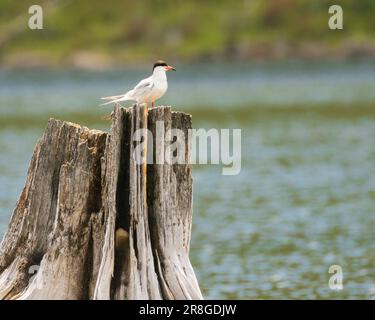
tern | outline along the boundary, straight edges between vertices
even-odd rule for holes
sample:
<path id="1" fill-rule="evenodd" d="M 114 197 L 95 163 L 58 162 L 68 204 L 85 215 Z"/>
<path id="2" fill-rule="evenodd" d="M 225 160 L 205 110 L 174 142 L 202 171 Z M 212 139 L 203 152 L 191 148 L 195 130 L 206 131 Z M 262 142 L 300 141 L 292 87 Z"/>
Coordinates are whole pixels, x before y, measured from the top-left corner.
<path id="1" fill-rule="evenodd" d="M 106 97 L 102 97 L 101 99 L 109 101 L 101 105 L 107 105 L 113 103 L 117 104 L 123 101 L 135 101 L 138 103 L 151 103 L 152 107 L 154 106 L 154 102 L 160 98 L 166 93 L 168 86 L 166 72 L 171 70 L 176 71 L 173 67 L 169 65 L 165 62 L 160 60 L 154 64 L 153 68 L 153 72 L 151 76 L 147 78 L 142 80 L 131 90 L 121 95 L 110 96 Z"/>

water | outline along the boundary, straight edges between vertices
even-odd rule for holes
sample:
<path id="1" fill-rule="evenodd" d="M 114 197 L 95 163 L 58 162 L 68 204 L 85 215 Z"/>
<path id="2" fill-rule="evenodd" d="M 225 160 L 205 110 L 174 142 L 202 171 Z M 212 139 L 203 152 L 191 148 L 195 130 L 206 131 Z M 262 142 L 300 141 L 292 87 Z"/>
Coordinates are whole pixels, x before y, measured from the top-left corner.
<path id="1" fill-rule="evenodd" d="M 170 79 L 170 89 L 163 102 L 192 113 L 195 127 L 242 128 L 242 170 L 238 176 L 222 176 L 219 166 L 195 166 L 194 171 L 194 210 L 191 258 L 205 297 L 212 298 L 266 299 L 270 298 L 293 299 L 375 298 L 375 213 L 375 180 L 372 175 L 375 170 L 375 66 L 369 63 L 356 64 L 272 65 L 244 66 L 218 65 L 182 66 Z M 99 118 L 109 110 L 97 108 L 97 96 L 121 92 L 131 78 L 141 78 L 144 70 L 131 70 L 102 73 L 57 70 L 53 71 L 0 71 L 0 104 L 0 236 L 4 233 L 11 213 L 23 185 L 29 161 L 36 141 L 43 131 L 48 117 L 57 116 L 103 129 L 109 126 Z M 344 290 L 333 291 L 328 288 L 328 267 L 336 264 L 341 265 L 344 273 Z"/>
<path id="2" fill-rule="evenodd" d="M 359 103 L 367 103 L 375 101 L 375 66 L 370 63 L 360 63 L 347 65 L 339 64 L 308 64 L 291 63 L 287 64 L 251 65 L 229 64 L 180 66 L 177 72 L 169 74 L 169 92 L 160 100 L 159 104 L 167 103 L 183 110 L 187 108 L 223 109 L 252 106 L 302 106 L 306 104 Z M 0 70 L 0 116 L 7 117 L 23 114 L 26 118 L 41 115 L 63 115 L 68 112 L 91 113 L 101 114 L 103 109 L 97 107 L 100 102 L 97 97 L 125 92 L 135 84 L 135 80 L 141 80 L 150 70 L 127 69 L 104 73 L 94 72 L 83 72 L 68 70 L 41 70 L 36 73 L 32 70 L 19 72 Z"/>

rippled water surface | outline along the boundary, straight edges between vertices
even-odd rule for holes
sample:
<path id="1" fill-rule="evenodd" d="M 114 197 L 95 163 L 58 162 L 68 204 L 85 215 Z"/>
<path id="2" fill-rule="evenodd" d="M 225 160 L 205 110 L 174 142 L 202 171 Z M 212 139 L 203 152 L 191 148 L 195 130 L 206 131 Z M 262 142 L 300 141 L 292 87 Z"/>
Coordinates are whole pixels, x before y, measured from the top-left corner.
<path id="1" fill-rule="evenodd" d="M 220 166 L 195 166 L 194 171 L 194 212 L 191 257 L 205 297 L 222 299 L 313 298 L 375 298 L 375 292 L 375 105 L 375 67 L 369 63 L 350 65 L 233 66 L 205 65 L 198 67 L 183 66 L 170 79 L 170 90 L 162 102 L 171 103 L 178 109 L 192 112 L 195 127 L 242 128 L 242 170 L 238 176 L 222 176 Z M 0 236 L 4 233 L 11 213 L 22 187 L 34 145 L 42 133 L 49 115 L 86 123 L 92 127 L 106 129 L 108 124 L 100 120 L 101 115 L 109 111 L 98 108 L 97 96 L 116 93 L 133 78 L 142 77 L 142 70 L 128 70 L 121 72 L 96 73 L 72 71 L 1 71 L 0 102 Z M 329 266 L 338 264 L 342 267 L 344 274 L 344 289 L 338 292 L 328 289 Z"/>

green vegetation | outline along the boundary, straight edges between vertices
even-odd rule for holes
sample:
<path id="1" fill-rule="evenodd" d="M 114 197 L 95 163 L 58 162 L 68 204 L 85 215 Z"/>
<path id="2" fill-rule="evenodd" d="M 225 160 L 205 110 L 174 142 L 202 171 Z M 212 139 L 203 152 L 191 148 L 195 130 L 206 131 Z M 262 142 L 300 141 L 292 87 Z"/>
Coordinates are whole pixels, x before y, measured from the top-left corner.
<path id="1" fill-rule="evenodd" d="M 27 26 L 29 6 L 37 3 L 33 0 L 1 0 L 0 5 L 0 62 L 4 65 L 20 65 L 25 64 L 89 66 L 97 64 L 103 66 L 153 60 L 157 57 L 163 57 L 170 60 L 193 61 L 222 60 L 252 60 L 296 58 L 326 58 L 362 56 L 373 56 L 375 52 L 375 20 L 373 16 L 375 9 L 375 0 L 343 0 L 337 1 L 315 0 L 243 0 L 239 1 L 209 0 L 168 0 L 138 1 L 126 0 L 38 1 L 44 7 L 44 30 L 30 30 Z M 328 29 L 328 7 L 333 4 L 340 4 L 344 11 L 344 30 L 332 31 Z"/>

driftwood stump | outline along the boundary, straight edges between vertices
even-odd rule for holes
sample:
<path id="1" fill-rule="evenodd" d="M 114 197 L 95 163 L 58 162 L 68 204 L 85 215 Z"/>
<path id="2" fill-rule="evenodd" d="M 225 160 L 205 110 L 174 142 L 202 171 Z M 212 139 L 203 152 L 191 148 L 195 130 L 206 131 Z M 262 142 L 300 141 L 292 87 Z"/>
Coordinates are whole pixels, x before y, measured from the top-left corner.
<path id="1" fill-rule="evenodd" d="M 137 128 L 146 128 L 155 133 L 156 121 L 163 121 L 165 129 L 178 128 L 187 132 L 191 125 L 191 115 L 171 111 L 169 107 L 151 108 L 147 114 L 145 105 L 128 108 L 116 107 L 112 115 L 112 125 L 110 133 L 93 130 L 74 124 L 51 119 L 43 136 L 37 144 L 29 168 L 25 185 L 12 216 L 9 227 L 0 245 L 0 299 L 201 299 L 202 295 L 189 259 L 189 250 L 192 216 L 192 173 L 190 164 L 158 164 L 136 163 L 133 156 L 135 145 L 131 137 Z M 190 154 L 189 141 L 186 141 L 186 157 Z M 153 142 L 153 149 L 146 152 L 156 153 L 157 144 Z"/>

